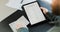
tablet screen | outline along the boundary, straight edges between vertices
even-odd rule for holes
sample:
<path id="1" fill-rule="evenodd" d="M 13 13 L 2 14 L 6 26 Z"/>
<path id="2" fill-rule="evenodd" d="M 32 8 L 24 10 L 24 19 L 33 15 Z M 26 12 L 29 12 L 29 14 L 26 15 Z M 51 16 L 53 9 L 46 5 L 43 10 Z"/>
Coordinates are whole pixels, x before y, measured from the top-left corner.
<path id="1" fill-rule="evenodd" d="M 34 2 L 23 6 L 24 9 L 30 21 L 31 25 L 35 24 L 42 21 L 46 20 L 46 19 L 41 10 L 37 2 Z"/>

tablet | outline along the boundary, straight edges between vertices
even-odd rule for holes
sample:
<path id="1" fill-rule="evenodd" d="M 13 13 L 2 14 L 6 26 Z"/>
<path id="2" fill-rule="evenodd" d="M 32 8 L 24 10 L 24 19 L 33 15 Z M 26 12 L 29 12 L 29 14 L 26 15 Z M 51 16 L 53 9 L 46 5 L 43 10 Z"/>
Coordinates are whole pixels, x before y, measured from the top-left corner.
<path id="1" fill-rule="evenodd" d="M 34 25 L 35 24 L 43 21 L 46 20 L 46 19 L 42 11 L 41 10 L 37 1 L 32 2 L 27 4 L 24 4 L 22 7 L 23 9 L 26 13 L 31 24 L 32 25 Z"/>

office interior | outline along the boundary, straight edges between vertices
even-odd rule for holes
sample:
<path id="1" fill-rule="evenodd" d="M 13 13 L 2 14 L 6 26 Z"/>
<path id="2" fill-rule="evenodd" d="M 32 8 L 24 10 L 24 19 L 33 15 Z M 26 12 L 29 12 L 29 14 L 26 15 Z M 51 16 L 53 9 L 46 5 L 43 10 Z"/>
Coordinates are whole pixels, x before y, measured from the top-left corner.
<path id="1" fill-rule="evenodd" d="M 9 0 L 0 0 L 0 18 L 2 20 L 0 23 L 0 32 L 13 32 L 10 26 L 9 26 L 10 23 L 14 22 L 14 21 L 18 20 L 23 15 L 29 21 L 29 20 L 26 14 L 25 11 L 21 11 L 22 10 L 16 9 L 16 8 L 12 8 L 5 5 Z M 46 17 L 47 19 L 46 21 L 40 22 L 34 25 L 31 25 L 29 24 L 27 26 L 29 30 L 29 32 L 60 32 L 59 30 L 60 30 L 60 24 L 58 23 L 60 21 L 59 19 L 58 22 L 55 21 L 56 23 L 53 23 L 54 22 L 54 20 L 53 21 L 48 18 L 48 17 Z M 41 5 L 41 7 L 43 7 L 49 10 L 48 11 L 49 13 L 52 13 L 52 8 L 51 5 L 53 3 L 52 0 L 37 0 L 40 6 Z M 60 10 L 59 5 L 58 4 L 57 11 Z M 57 14 L 58 16 L 57 16 L 57 20 L 58 18 L 60 19 L 58 14 L 59 12 L 57 12 Z M 50 23 L 51 21 L 52 23 Z M 53 15 L 56 16 L 56 15 Z M 5 16 L 5 15 L 7 15 Z M 59 0 L 58 1 L 59 1 Z M 57 3 L 58 3 L 58 2 Z M 3 20 L 2 19 L 3 19 Z M 57 24 L 56 24 L 57 23 Z"/>

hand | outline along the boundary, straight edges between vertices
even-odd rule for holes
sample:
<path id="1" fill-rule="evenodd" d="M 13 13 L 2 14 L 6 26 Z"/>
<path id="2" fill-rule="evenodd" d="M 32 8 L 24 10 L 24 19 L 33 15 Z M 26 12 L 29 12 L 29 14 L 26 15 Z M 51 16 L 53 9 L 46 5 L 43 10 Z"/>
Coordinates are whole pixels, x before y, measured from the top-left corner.
<path id="1" fill-rule="evenodd" d="M 46 15 L 48 13 L 48 9 L 44 8 L 45 7 L 41 7 L 39 8 L 43 10 L 41 11 Z"/>

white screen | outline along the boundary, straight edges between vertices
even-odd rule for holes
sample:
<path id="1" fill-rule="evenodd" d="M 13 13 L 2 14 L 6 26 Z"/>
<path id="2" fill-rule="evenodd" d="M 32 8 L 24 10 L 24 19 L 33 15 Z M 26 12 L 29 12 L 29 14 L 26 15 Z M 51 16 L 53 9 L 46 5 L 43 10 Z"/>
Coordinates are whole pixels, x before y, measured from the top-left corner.
<path id="1" fill-rule="evenodd" d="M 46 20 L 42 12 L 41 13 L 41 8 L 40 10 L 39 6 L 37 2 L 33 3 L 32 3 L 28 5 L 24 6 L 24 8 L 30 21 L 32 26 L 34 24 L 35 24 L 42 21 Z"/>

